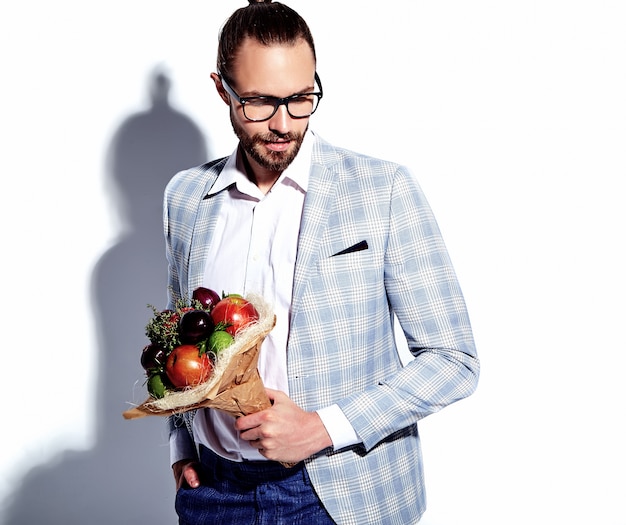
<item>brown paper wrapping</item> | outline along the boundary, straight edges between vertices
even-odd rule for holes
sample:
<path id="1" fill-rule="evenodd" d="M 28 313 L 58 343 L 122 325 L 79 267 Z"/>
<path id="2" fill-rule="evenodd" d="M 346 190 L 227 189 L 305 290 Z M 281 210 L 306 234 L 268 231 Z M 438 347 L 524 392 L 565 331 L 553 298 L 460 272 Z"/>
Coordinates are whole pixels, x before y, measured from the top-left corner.
<path id="1" fill-rule="evenodd" d="M 129 409 L 123 412 L 123 417 L 130 420 L 152 415 L 165 416 L 201 408 L 214 408 L 228 413 L 236 417 L 260 411 L 271 405 L 257 368 L 259 354 L 263 340 L 274 327 L 276 320 L 268 305 L 259 296 L 251 295 L 246 298 L 254 304 L 259 314 L 259 320 L 236 335 L 234 343 L 223 351 L 217 358 L 213 373 L 207 382 L 192 388 L 168 393 L 164 398 L 158 399 L 150 398 L 140 405 Z"/>

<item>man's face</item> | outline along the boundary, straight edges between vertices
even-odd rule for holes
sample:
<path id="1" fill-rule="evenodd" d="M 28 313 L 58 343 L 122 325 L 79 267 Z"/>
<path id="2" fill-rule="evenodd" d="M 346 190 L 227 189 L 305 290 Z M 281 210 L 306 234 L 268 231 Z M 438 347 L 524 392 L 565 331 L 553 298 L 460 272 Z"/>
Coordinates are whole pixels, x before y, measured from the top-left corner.
<path id="1" fill-rule="evenodd" d="M 263 46 L 255 40 L 247 39 L 242 46 L 237 56 L 233 70 L 232 86 L 240 97 L 262 96 L 287 97 L 294 94 L 314 91 L 315 62 L 312 51 L 306 42 L 301 41 L 294 46 L 281 45 Z M 256 163 L 261 168 L 275 172 L 283 172 L 298 154 L 310 118 L 293 119 L 282 104 L 270 119 L 262 122 L 253 122 L 246 119 L 241 104 L 231 97 L 231 123 L 242 147 L 252 163 Z"/>

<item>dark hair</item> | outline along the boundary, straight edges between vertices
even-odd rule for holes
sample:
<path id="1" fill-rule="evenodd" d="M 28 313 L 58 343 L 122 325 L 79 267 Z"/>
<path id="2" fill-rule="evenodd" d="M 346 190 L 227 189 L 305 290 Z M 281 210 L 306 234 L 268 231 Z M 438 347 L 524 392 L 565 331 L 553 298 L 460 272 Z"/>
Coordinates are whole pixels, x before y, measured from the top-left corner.
<path id="1" fill-rule="evenodd" d="M 220 31 L 217 60 L 217 69 L 228 81 L 232 81 L 232 66 L 238 50 L 246 38 L 251 38 L 266 46 L 274 44 L 294 44 L 302 38 L 311 48 L 314 59 L 316 58 L 314 42 L 308 25 L 298 13 L 284 4 L 267 0 L 263 1 L 249 0 L 249 5 L 234 12 L 225 23 Z"/>

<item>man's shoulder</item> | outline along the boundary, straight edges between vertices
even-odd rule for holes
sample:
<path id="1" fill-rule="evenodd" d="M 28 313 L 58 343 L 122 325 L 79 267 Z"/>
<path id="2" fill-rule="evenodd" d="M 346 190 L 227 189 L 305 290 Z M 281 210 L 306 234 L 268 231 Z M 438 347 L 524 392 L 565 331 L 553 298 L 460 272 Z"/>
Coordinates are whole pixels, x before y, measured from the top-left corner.
<path id="1" fill-rule="evenodd" d="M 166 189 L 167 194 L 182 192 L 186 194 L 192 194 L 198 192 L 208 191 L 208 190 L 222 170 L 229 157 L 222 157 L 194 167 L 183 170 L 175 174 L 169 182 Z"/>
<path id="2" fill-rule="evenodd" d="M 403 167 L 399 163 L 363 153 L 344 147 L 335 145 L 317 136 L 316 145 L 314 149 L 313 162 L 321 164 L 328 168 L 341 172 L 351 172 L 365 170 L 371 174 L 380 173 L 390 174 Z"/>

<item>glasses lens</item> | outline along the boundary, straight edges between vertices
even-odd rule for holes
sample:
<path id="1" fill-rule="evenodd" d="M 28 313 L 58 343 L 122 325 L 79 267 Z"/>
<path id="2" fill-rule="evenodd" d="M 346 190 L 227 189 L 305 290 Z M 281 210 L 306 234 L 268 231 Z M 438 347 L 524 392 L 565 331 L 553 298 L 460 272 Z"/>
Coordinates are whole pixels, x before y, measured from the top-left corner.
<path id="1" fill-rule="evenodd" d="M 256 98 L 248 98 L 243 106 L 244 116 L 250 120 L 262 120 L 269 119 L 275 111 L 276 105 L 276 100 L 269 97 L 260 97 Z"/>
<path id="2" fill-rule="evenodd" d="M 288 110 L 291 115 L 296 118 L 306 117 L 312 114 L 316 109 L 318 98 L 316 95 L 303 95 L 290 99 L 288 102 Z"/>
<path id="3" fill-rule="evenodd" d="M 257 97 L 253 98 L 248 98 L 243 106 L 244 114 L 247 119 L 255 121 L 262 121 L 271 118 L 275 112 L 279 104 L 279 99 L 271 97 Z M 290 115 L 295 118 L 301 118 L 310 116 L 316 109 L 320 98 L 316 95 L 311 95 L 307 94 L 288 99 L 284 102 Z"/>

